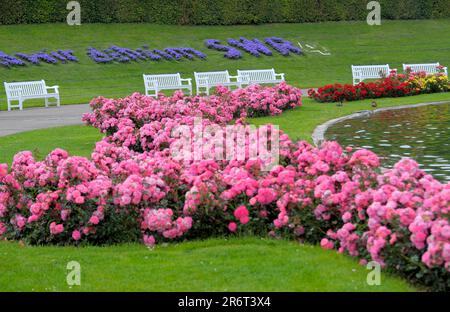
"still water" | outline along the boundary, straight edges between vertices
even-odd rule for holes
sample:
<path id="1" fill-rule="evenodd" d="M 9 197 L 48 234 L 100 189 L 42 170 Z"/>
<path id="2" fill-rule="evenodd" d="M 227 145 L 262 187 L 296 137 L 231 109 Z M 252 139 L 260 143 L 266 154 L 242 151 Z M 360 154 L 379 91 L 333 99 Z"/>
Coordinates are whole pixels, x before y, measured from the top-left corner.
<path id="1" fill-rule="evenodd" d="M 327 140 L 335 140 L 344 146 L 351 146 L 358 149 L 363 148 L 372 150 L 381 157 L 383 167 L 391 167 L 403 157 L 409 157 L 414 159 L 420 164 L 422 169 L 431 174 L 437 179 L 443 182 L 450 182 L 450 103 L 445 104 L 378 112 L 367 117 L 351 119 L 334 125 L 328 129 L 325 135 Z"/>

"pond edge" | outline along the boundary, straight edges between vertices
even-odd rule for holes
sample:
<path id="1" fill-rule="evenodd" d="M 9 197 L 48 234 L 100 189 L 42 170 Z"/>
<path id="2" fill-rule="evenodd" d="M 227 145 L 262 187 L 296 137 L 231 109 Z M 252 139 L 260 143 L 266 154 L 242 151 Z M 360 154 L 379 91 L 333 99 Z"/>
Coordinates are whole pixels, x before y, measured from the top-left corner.
<path id="1" fill-rule="evenodd" d="M 316 127 L 313 132 L 311 137 L 315 146 L 319 147 L 325 140 L 325 134 L 330 127 L 338 123 L 351 119 L 364 117 L 368 117 L 374 114 L 385 111 L 402 109 L 419 107 L 431 105 L 439 105 L 446 104 L 450 103 L 449 101 L 439 101 L 437 102 L 430 102 L 415 104 L 410 104 L 390 107 L 386 107 L 380 108 L 373 110 L 366 110 L 360 111 L 341 117 L 330 120 Z"/>

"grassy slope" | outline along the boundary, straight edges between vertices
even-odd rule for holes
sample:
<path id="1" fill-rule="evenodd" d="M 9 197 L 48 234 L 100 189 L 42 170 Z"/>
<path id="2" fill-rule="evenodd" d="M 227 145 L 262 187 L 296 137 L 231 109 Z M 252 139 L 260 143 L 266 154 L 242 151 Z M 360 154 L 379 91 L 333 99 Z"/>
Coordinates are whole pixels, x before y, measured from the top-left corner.
<path id="1" fill-rule="evenodd" d="M 323 250 L 319 247 L 298 244 L 294 242 L 266 240 L 255 238 L 233 238 L 188 242 L 176 245 L 160 246 L 153 250 L 149 250 L 141 245 L 126 245 L 110 247 L 78 247 L 22 247 L 15 243 L 0 242 L 0 261 L 1 265 L 0 284 L 0 291 L 414 291 L 415 289 L 403 281 L 383 274 L 380 286 L 369 286 L 366 282 L 367 270 L 355 261 L 336 252 Z M 81 266 L 81 286 L 69 287 L 66 283 L 66 264 L 71 261 L 78 261 Z"/>
<path id="2" fill-rule="evenodd" d="M 80 64 L 31 66 L 11 69 L 0 68 L 0 82 L 45 79 L 50 85 L 60 84 L 63 103 L 85 103 L 95 96 L 121 97 L 136 91 L 143 92 L 142 73 L 162 73 L 181 72 L 185 77 L 192 76 L 194 71 L 202 71 L 228 69 L 233 73 L 238 69 L 275 68 L 280 72 L 285 72 L 289 83 L 303 88 L 312 87 L 335 82 L 347 83 L 351 82 L 350 64 L 389 64 L 393 67 L 401 68 L 402 62 L 432 62 L 439 61 L 443 64 L 450 65 L 450 50 L 449 39 L 442 35 L 450 32 L 450 20 L 423 21 L 384 21 L 381 27 L 372 27 L 363 22 L 308 24 L 283 24 L 252 26 L 199 26 L 185 27 L 142 24 L 100 25 L 83 25 L 79 27 L 70 27 L 66 25 L 38 25 L 0 26 L 0 50 L 12 54 L 18 52 L 29 53 L 41 50 L 73 49 L 80 60 Z M 223 53 L 206 49 L 203 43 L 204 39 L 215 38 L 223 41 L 229 38 L 237 38 L 241 36 L 263 38 L 267 36 L 278 36 L 294 41 L 303 41 L 322 44 L 331 51 L 332 56 L 327 57 L 316 54 L 310 54 L 304 57 L 297 56 L 287 57 L 278 56 L 256 58 L 247 54 L 240 60 L 228 60 L 223 57 Z M 105 48 L 112 44 L 135 48 L 148 44 L 155 48 L 163 48 L 173 46 L 189 46 L 208 53 L 208 61 L 159 62 L 143 62 L 128 64 L 117 64 L 97 65 L 86 56 L 86 48 L 90 46 Z M 0 109 L 6 109 L 5 96 L 2 83 L 0 87 Z"/>

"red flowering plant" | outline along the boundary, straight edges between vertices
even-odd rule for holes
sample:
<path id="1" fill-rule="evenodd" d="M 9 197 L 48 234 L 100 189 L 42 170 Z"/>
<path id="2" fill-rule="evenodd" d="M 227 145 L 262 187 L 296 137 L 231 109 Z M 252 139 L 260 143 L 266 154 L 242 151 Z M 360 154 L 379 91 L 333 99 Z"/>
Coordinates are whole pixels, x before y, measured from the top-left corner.
<path id="1" fill-rule="evenodd" d="M 352 101 L 388 97 L 397 97 L 410 96 L 425 93 L 447 92 L 450 88 L 448 78 L 442 73 L 428 75 L 424 73 L 414 73 L 408 72 L 405 74 L 398 74 L 394 72 L 387 77 L 370 82 L 361 82 L 356 85 L 344 84 L 333 84 L 327 85 L 316 90 L 312 89 L 308 90 L 309 97 L 314 99 L 319 102 L 329 102 Z"/>

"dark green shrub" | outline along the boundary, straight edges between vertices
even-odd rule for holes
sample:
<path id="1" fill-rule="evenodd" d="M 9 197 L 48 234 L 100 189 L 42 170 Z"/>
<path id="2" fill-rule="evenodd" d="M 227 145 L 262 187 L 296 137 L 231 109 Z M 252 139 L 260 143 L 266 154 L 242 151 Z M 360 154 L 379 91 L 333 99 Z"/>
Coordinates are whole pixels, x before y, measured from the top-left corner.
<path id="1" fill-rule="evenodd" d="M 83 0 L 79 0 L 82 11 L 82 22 L 87 23 L 142 23 L 201 25 L 224 25 L 274 23 L 296 23 L 353 20 L 365 20 L 368 13 L 366 6 L 369 0 L 231 0 Z M 70 0 L 1 0 L 0 5 L 0 25 L 13 24 L 20 24 L 64 22 L 68 13 L 66 6 Z M 417 19 L 450 18 L 450 0 L 379 0 L 383 19 Z"/>

